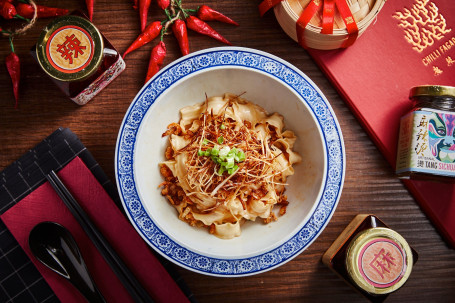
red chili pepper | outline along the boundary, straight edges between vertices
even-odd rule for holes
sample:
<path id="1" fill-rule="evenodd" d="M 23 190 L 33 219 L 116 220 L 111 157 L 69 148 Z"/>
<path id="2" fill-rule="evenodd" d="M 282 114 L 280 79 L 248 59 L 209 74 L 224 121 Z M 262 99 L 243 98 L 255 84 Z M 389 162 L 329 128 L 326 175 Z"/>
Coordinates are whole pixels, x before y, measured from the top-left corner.
<path id="1" fill-rule="evenodd" d="M 14 96 L 16 101 L 15 106 L 17 109 L 18 99 L 19 90 L 20 74 L 20 62 L 19 58 L 15 52 L 14 53 L 14 49 L 11 38 L 10 41 L 12 51 L 5 59 L 6 66 L 12 81 L 13 86 L 13 90 Z"/>
<path id="2" fill-rule="evenodd" d="M 157 3 L 160 8 L 164 10 L 164 9 L 168 8 L 170 4 L 170 0 L 157 0 Z"/>
<path id="3" fill-rule="evenodd" d="M 124 58 L 128 53 L 129 53 L 139 48 L 148 43 L 157 37 L 160 33 L 162 29 L 162 25 L 159 21 L 155 21 L 148 25 L 145 29 L 135 40 L 128 48 L 123 55 Z"/>
<path id="4" fill-rule="evenodd" d="M 40 18 L 47 18 L 60 16 L 64 15 L 68 13 L 68 10 L 66 9 L 50 7 L 40 5 L 36 5 L 37 9 L 37 17 Z M 32 5 L 23 3 L 18 3 L 16 7 L 17 13 L 22 16 L 29 19 L 33 18 L 34 14 L 34 10 Z"/>
<path id="5" fill-rule="evenodd" d="M 152 50 L 150 59 L 146 78 L 145 82 L 148 82 L 159 70 L 163 63 L 164 59 L 166 55 L 166 49 L 165 45 L 163 41 L 160 41 Z"/>
<path id="6" fill-rule="evenodd" d="M 11 3 L 4 1 L 0 1 L 0 15 L 5 19 L 9 20 L 14 18 L 14 17 L 17 13 L 15 8 Z"/>
<path id="7" fill-rule="evenodd" d="M 189 54 L 189 43 L 187 33 L 187 29 L 186 25 L 184 21 L 180 19 L 178 19 L 173 23 L 172 28 L 172 30 L 178 42 L 182 55 L 186 55 Z"/>
<path id="8" fill-rule="evenodd" d="M 189 16 L 186 20 L 188 28 L 201 34 L 206 35 L 226 44 L 231 45 L 233 45 L 231 43 L 218 33 L 205 22 L 193 16 Z"/>
<path id="9" fill-rule="evenodd" d="M 139 12 L 140 16 L 141 32 L 143 32 L 146 26 L 147 22 L 148 11 L 151 3 L 151 0 L 139 0 Z"/>
<path id="10" fill-rule="evenodd" d="M 206 5 L 201 5 L 198 10 L 197 13 L 197 17 L 202 20 L 207 21 L 218 21 L 238 26 L 238 23 L 234 21 L 228 17 Z"/>
<path id="11" fill-rule="evenodd" d="M 90 21 L 92 21 L 93 14 L 94 8 L 94 0 L 86 0 L 86 4 L 89 17 Z"/>
<path id="12" fill-rule="evenodd" d="M 0 2 L 0 17 L 1 15 L 4 19 L 9 20 L 15 18 L 22 19 L 28 21 L 30 21 L 21 16 L 17 14 L 17 13 L 16 9 L 14 5 L 5 0 L 1 1 Z"/>

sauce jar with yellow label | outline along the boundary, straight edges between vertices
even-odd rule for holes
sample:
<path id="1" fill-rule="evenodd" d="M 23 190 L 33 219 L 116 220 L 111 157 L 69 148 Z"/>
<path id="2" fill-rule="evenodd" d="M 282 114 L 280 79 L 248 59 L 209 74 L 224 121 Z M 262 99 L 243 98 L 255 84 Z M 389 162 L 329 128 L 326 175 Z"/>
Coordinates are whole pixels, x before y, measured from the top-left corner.
<path id="1" fill-rule="evenodd" d="M 448 86 L 428 85 L 413 87 L 410 92 L 410 98 L 415 104 L 414 108 L 407 114 L 401 118 L 398 145 L 396 168 L 396 172 L 401 179 L 417 179 L 455 182 L 455 87 Z"/>
<path id="2" fill-rule="evenodd" d="M 125 68 L 125 62 L 117 51 L 92 23 L 83 15 L 77 12 L 70 15 L 60 17 L 55 19 L 43 29 L 36 46 L 32 50 L 32 54 L 46 73 L 69 98 L 79 105 L 84 105 L 117 77 Z"/>
<path id="3" fill-rule="evenodd" d="M 323 255 L 322 261 L 356 290 L 373 302 L 383 302 L 388 295 L 402 287 L 410 276 L 413 266 L 417 260 L 418 256 L 416 251 L 410 247 L 406 240 L 397 232 L 389 228 L 377 216 L 366 214 L 358 214 L 350 223 Z"/>

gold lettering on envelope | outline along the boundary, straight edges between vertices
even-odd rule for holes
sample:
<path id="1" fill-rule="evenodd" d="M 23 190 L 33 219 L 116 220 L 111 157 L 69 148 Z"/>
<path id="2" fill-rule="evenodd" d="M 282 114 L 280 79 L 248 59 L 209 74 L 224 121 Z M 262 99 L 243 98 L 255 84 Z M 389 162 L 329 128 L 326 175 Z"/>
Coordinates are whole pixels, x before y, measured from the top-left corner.
<path id="1" fill-rule="evenodd" d="M 433 66 L 433 71 L 435 76 L 437 76 L 443 73 L 443 72 L 439 67 L 435 66 Z"/>
<path id="2" fill-rule="evenodd" d="M 415 0 L 415 2 L 411 9 L 406 8 L 402 11 L 398 11 L 392 16 L 400 21 L 399 26 L 403 28 L 406 40 L 411 44 L 413 49 L 420 53 L 428 47 L 433 45 L 437 41 L 441 40 L 445 34 L 451 32 L 451 28 L 447 28 L 446 21 L 442 14 L 440 14 L 436 5 L 432 2 L 428 0 Z"/>

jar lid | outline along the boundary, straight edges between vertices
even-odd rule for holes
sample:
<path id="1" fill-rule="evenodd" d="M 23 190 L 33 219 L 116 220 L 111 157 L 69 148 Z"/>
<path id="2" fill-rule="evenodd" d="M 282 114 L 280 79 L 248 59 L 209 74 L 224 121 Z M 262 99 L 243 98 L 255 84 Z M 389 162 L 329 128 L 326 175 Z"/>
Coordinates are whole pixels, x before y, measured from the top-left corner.
<path id="1" fill-rule="evenodd" d="M 367 293 L 377 295 L 390 293 L 400 288 L 407 280 L 412 270 L 413 262 L 413 255 L 410 247 L 404 238 L 396 232 L 388 228 L 378 227 L 365 230 L 358 234 L 349 245 L 346 260 L 346 268 L 353 282 Z"/>
<path id="2" fill-rule="evenodd" d="M 421 96 L 450 96 L 455 97 L 455 87 L 450 86 L 430 85 L 421 85 L 423 86 L 418 86 L 411 88 L 409 97 L 411 98 Z"/>
<path id="3" fill-rule="evenodd" d="M 103 58 L 103 52 L 104 46 L 101 34 L 95 26 L 88 20 L 82 17 L 71 15 L 55 18 L 52 22 L 45 27 L 40 36 L 36 48 L 36 53 L 39 63 L 46 73 L 57 80 L 64 81 L 74 81 L 81 80 L 88 77 L 96 71 L 101 63 Z"/>

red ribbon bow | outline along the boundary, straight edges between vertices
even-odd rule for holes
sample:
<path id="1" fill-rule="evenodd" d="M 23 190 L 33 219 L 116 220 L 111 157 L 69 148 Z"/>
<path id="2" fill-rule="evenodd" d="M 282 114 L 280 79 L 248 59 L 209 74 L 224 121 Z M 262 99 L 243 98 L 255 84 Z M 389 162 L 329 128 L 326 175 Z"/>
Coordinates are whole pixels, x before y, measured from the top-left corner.
<path id="1" fill-rule="evenodd" d="M 298 40 L 298 42 L 302 47 L 307 48 L 305 41 L 305 29 L 313 16 L 315 15 L 322 5 L 323 9 L 322 27 L 321 34 L 333 34 L 333 29 L 335 6 L 335 4 L 346 26 L 348 34 L 348 38 L 341 47 L 344 48 L 348 47 L 354 43 L 358 35 L 358 28 L 353 16 L 347 4 L 346 0 L 312 0 L 302 13 L 296 23 L 296 29 Z M 260 15 L 262 16 L 270 9 L 284 0 L 263 0 L 259 6 Z"/>

